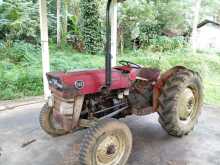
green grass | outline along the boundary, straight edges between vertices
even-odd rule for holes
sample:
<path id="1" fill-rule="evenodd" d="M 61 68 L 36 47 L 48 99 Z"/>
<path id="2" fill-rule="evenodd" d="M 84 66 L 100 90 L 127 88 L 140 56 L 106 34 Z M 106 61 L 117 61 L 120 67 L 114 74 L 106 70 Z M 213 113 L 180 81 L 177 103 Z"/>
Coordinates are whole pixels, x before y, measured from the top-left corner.
<path id="1" fill-rule="evenodd" d="M 0 74 L 1 78 L 0 83 L 0 100 L 12 99 L 27 96 L 34 96 L 42 94 L 42 78 L 40 49 L 36 47 L 32 47 L 29 45 L 24 45 L 19 48 L 4 49 L 0 49 L 0 57 L 2 58 L 0 62 Z M 159 68 L 164 71 L 176 65 L 182 65 L 199 72 L 203 78 L 205 90 L 205 102 L 209 104 L 220 105 L 220 57 L 217 55 L 212 55 L 200 53 L 193 55 L 189 49 L 181 49 L 170 52 L 156 53 L 147 50 L 127 51 L 122 55 L 117 56 L 119 61 L 123 59 L 137 63 L 147 67 L 152 67 Z M 62 49 L 57 49 L 52 45 L 50 51 L 51 71 L 70 71 L 75 69 L 88 68 L 100 68 L 104 67 L 104 55 L 91 55 L 79 53 L 75 51 L 70 47 L 66 47 Z M 14 60 L 14 54 L 17 53 L 17 56 Z"/>

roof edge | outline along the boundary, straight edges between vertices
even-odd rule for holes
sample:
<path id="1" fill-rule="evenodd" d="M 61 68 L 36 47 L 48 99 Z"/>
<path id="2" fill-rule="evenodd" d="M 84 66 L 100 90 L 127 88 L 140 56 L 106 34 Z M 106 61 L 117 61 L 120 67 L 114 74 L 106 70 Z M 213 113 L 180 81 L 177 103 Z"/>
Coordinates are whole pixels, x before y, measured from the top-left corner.
<path id="1" fill-rule="evenodd" d="M 205 19 L 205 20 L 198 24 L 197 27 L 198 28 L 200 28 L 204 26 L 209 23 L 213 24 L 217 26 L 220 26 L 220 23 L 215 22 L 207 19 Z"/>

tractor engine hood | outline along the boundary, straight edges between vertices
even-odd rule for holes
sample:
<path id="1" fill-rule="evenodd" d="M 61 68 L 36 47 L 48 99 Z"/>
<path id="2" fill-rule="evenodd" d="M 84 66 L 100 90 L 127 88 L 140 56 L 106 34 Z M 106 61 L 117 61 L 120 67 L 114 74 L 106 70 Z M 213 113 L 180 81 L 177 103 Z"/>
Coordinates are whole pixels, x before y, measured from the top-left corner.
<path id="1" fill-rule="evenodd" d="M 90 70 L 71 72 L 53 72 L 47 73 L 47 76 L 49 84 L 50 90 L 55 94 L 61 97 L 67 98 L 71 98 L 74 96 L 79 95 L 92 94 L 96 93 L 101 92 L 102 89 L 106 87 L 105 84 L 105 71 L 106 70 L 103 69 L 99 70 Z M 124 72 L 124 70 L 120 70 L 120 68 L 116 68 L 118 69 L 112 69 L 112 84 L 110 88 L 110 90 L 119 89 L 125 89 L 130 87 L 133 80 L 135 80 L 137 72 L 136 69 L 133 69 L 129 72 Z"/>

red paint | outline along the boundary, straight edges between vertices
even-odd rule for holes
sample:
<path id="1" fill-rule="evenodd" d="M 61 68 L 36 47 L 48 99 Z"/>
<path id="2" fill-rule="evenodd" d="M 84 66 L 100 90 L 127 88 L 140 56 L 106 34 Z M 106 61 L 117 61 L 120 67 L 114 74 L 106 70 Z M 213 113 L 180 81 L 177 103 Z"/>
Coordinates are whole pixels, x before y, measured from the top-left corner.
<path id="1" fill-rule="evenodd" d="M 71 96 L 72 95 L 83 94 L 92 94 L 100 92 L 101 90 L 105 85 L 105 71 L 106 70 L 102 69 L 100 70 L 90 70 L 71 72 L 66 73 L 62 72 L 51 72 L 46 75 L 49 77 L 53 77 L 59 79 L 62 83 L 63 87 L 64 85 L 66 89 L 69 89 L 69 91 L 64 90 L 61 94 L 60 91 L 56 91 L 58 92 L 60 96 L 69 96 L 68 92 L 72 92 Z M 136 79 L 137 71 L 139 70 L 131 68 L 127 66 L 123 66 L 121 67 L 116 67 L 112 69 L 112 84 L 110 88 L 110 90 L 119 89 L 125 89 L 130 87 L 132 82 Z M 84 88 L 80 89 L 75 88 L 75 82 L 78 80 L 84 81 Z M 56 90 L 51 86 L 50 85 L 51 90 L 55 92 Z"/>

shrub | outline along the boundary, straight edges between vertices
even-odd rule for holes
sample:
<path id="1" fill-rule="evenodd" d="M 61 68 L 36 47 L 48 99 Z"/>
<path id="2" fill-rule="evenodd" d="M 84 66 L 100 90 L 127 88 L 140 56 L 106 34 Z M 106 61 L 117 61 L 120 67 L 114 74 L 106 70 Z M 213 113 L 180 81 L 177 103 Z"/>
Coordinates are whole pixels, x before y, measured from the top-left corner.
<path id="1" fill-rule="evenodd" d="M 151 23 L 151 24 L 147 22 L 141 22 L 139 26 L 140 32 L 140 40 L 142 44 L 142 47 L 145 47 L 150 45 L 151 43 L 149 42 L 153 39 L 158 37 L 158 35 L 160 35 L 161 28 L 159 24 L 155 24 Z"/>
<path id="2" fill-rule="evenodd" d="M 152 39 L 150 39 L 149 44 L 150 45 L 149 48 L 153 51 L 157 51 L 162 52 L 175 50 L 176 49 L 185 47 L 187 44 L 187 43 L 184 39 L 183 37 L 175 37 L 171 38 L 164 36 L 158 36 Z"/>
<path id="3" fill-rule="evenodd" d="M 0 82 L 0 98 L 3 99 L 10 99 L 22 97 L 27 96 L 32 96 L 41 95 L 42 93 L 42 78 L 41 73 L 40 66 L 30 66 L 24 67 L 17 65 L 14 64 L 7 61 L 2 61 L 0 64 L 0 73 L 1 77 Z"/>
<path id="4" fill-rule="evenodd" d="M 32 64 L 34 61 L 35 63 L 40 53 L 40 48 L 37 46 L 32 45 L 32 44 L 21 41 L 19 42 L 15 42 L 10 46 L 12 47 L 8 47 L 7 44 L 3 43 L 2 44 L 2 48 L 0 48 L 0 55 L 1 60 L 8 59 L 12 62 L 15 63 L 27 62 Z"/>
<path id="5" fill-rule="evenodd" d="M 69 27 L 69 31 L 67 35 L 67 39 L 68 43 L 72 45 L 74 49 L 78 50 L 79 52 L 83 52 L 84 48 L 84 46 L 81 33 L 79 28 L 78 25 L 78 18 L 76 16 L 72 16 L 70 17 L 69 18 L 69 23 L 70 21 Z"/>
<path id="6" fill-rule="evenodd" d="M 10 99 L 22 97 L 27 96 L 33 96 L 42 94 L 42 82 L 41 67 L 40 52 L 40 48 L 31 44 L 23 42 L 15 42 L 10 46 L 12 47 L 7 47 L 7 43 L 6 45 L 3 41 L 0 50 L 0 78 L 1 76 L 0 83 L 0 98 L 3 99 Z"/>
<path id="7" fill-rule="evenodd" d="M 84 42 L 85 48 L 88 53 L 95 54 L 101 50 L 102 46 L 101 26 L 101 21 L 99 16 L 98 5 L 97 0 L 81 0 L 80 3 L 80 7 L 81 11 L 80 16 L 80 29 Z"/>
<path id="8" fill-rule="evenodd" d="M 0 38 L 4 39 L 5 40 L 11 40 L 13 41 L 17 39 L 24 40 L 33 43 L 37 43 L 38 39 L 39 29 L 38 3 L 33 3 L 33 1 L 21 0 L 15 0 L 17 1 L 12 0 L 8 0 L 3 2 L 0 6 Z"/>

